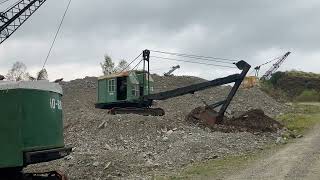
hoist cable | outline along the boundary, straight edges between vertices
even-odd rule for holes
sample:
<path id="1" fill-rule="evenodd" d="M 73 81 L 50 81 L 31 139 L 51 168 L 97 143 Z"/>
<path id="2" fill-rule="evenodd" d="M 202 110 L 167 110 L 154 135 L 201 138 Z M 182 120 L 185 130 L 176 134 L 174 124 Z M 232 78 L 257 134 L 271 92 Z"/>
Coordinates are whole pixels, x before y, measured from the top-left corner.
<path id="1" fill-rule="evenodd" d="M 206 58 L 194 57 L 180 56 L 181 57 L 190 58 L 199 60 L 211 62 L 215 62 L 225 64 L 234 64 L 231 62 L 222 61 L 209 59 Z"/>
<path id="2" fill-rule="evenodd" d="M 275 61 L 280 59 L 282 57 L 279 57 L 275 58 L 260 65 L 255 67 L 249 74 L 253 74 L 254 72 L 255 71 L 260 70 L 261 66 L 263 66 Z"/>
<path id="3" fill-rule="evenodd" d="M 134 59 L 124 68 L 122 70 L 120 73 L 121 73 L 127 69 L 129 66 L 130 68 L 130 65 L 138 59 L 142 54 L 141 52 L 135 59 Z"/>
<path id="4" fill-rule="evenodd" d="M 184 57 L 195 58 L 200 58 L 210 60 L 220 60 L 225 61 L 236 62 L 239 61 L 234 59 L 230 59 L 215 57 L 207 56 L 195 55 L 189 54 L 177 53 L 171 52 L 161 51 L 155 50 L 151 50 L 149 51 L 163 54 L 167 54 L 171 55 Z"/>
<path id="5" fill-rule="evenodd" d="M 44 69 L 47 62 L 50 56 L 51 52 L 53 48 L 59 33 L 65 18 L 70 6 L 72 0 L 69 0 L 68 4 L 65 10 L 61 20 L 58 28 L 55 35 L 50 48 L 46 58 L 43 65 L 42 70 Z"/>
<path id="6" fill-rule="evenodd" d="M 282 57 L 278 57 L 274 59 L 266 62 L 258 66 L 259 68 L 259 66 L 263 66 L 268 64 L 272 62 L 280 59 Z"/>
<path id="7" fill-rule="evenodd" d="M 143 60 L 144 59 L 141 59 L 138 64 L 131 69 L 131 71 L 135 70 L 141 63 Z"/>
<path id="8" fill-rule="evenodd" d="M 258 66 L 255 67 L 260 67 L 268 64 L 275 61 L 280 59 L 282 57 L 278 57 L 276 58 L 275 58 L 262 64 Z"/>
<path id="9" fill-rule="evenodd" d="M 247 74 L 251 75 L 257 70 L 253 69 L 250 73 Z"/>
<path id="10" fill-rule="evenodd" d="M 237 67 L 228 66 L 222 65 L 213 64 L 207 63 L 197 62 L 184 60 L 171 58 L 162 57 L 154 56 L 150 56 L 153 58 L 161 59 L 165 60 L 174 61 L 184 62 L 196 64 L 207 65 L 220 67 L 233 68 L 237 69 Z"/>
<path id="11" fill-rule="evenodd" d="M 211 59 L 198 57 L 184 56 L 178 56 L 181 57 L 188 58 L 200 60 L 205 61 L 211 62 L 215 62 L 225 64 L 233 64 L 235 63 L 218 60 L 215 60 Z"/>

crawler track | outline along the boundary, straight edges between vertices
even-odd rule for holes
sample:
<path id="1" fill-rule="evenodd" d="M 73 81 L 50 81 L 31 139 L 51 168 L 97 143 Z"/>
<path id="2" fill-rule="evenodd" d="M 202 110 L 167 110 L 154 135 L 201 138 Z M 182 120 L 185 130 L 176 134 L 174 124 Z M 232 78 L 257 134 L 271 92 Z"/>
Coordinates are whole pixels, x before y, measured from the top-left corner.
<path id="1" fill-rule="evenodd" d="M 110 109 L 108 113 L 113 115 L 120 114 L 137 114 L 145 116 L 163 116 L 165 115 L 165 111 L 163 109 L 159 108 L 112 108 L 114 109 Z"/>
<path id="2" fill-rule="evenodd" d="M 8 169 L 4 170 L 1 170 L 0 177 L 1 180 L 68 180 L 67 176 L 66 175 L 62 173 L 57 171 L 53 171 L 40 173 L 24 173 L 18 170 L 14 169 Z"/>

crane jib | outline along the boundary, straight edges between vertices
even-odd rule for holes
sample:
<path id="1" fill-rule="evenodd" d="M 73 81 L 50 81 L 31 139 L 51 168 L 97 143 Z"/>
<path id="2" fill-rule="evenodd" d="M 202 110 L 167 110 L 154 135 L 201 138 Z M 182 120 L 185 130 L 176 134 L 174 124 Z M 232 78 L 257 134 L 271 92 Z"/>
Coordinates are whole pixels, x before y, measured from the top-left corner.
<path id="1" fill-rule="evenodd" d="M 42 4 L 46 2 L 46 0 L 21 0 L 15 4 L 4 12 L 2 12 L 0 17 L 1 19 L 0 24 L 2 21 L 2 25 L 0 27 L 0 44 L 10 37 L 29 17 L 33 15 L 33 14 Z"/>

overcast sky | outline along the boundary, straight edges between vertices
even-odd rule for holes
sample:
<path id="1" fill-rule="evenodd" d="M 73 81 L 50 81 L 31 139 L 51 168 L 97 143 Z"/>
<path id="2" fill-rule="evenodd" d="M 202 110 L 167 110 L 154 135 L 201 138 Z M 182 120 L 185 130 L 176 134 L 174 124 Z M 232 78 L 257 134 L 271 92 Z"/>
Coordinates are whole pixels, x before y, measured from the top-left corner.
<path id="1" fill-rule="evenodd" d="M 63 77 L 67 80 L 89 76 L 101 76 L 101 69 L 99 64 L 107 52 L 115 61 L 122 59 L 130 61 L 145 49 L 159 50 L 245 60 L 253 66 L 258 65 L 283 54 L 288 51 L 293 51 L 280 70 L 298 70 L 320 73 L 320 30 L 320 0 L 267 0 L 263 1 L 251 0 L 204 0 L 200 1 L 188 0 L 138 0 L 132 1 L 126 0 L 73 0 L 70 8 L 47 65 L 50 80 Z M 40 70 L 48 51 L 55 32 L 69 0 L 48 0 L 17 32 L 0 46 L 0 73 L 5 74 L 15 61 L 21 61 L 25 63 L 32 74 Z M 152 59 L 150 68 L 159 73 L 169 70 L 171 66 L 179 64 L 181 68 L 175 74 L 184 75 L 194 75 L 209 79 L 230 74 L 237 71 L 233 69 Z M 17 0 L 12 0 L 2 5 L 2 10 Z M 271 66 L 271 64 L 261 69 L 262 74 Z"/>

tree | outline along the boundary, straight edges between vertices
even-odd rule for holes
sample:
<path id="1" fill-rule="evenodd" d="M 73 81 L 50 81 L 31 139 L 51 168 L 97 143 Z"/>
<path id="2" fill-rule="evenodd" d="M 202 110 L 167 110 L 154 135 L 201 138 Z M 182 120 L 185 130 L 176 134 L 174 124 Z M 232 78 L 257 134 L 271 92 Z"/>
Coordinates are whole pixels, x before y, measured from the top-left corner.
<path id="1" fill-rule="evenodd" d="M 115 67 L 115 72 L 127 71 L 131 69 L 129 65 L 126 60 L 122 59 L 118 64 L 116 68 Z"/>
<path id="2" fill-rule="evenodd" d="M 108 75 L 114 73 L 114 67 L 115 65 L 110 56 L 106 55 L 104 57 L 104 62 L 99 65 L 101 65 L 102 71 L 104 75 Z"/>
<path id="3" fill-rule="evenodd" d="M 10 81 L 20 81 L 29 79 L 29 74 L 27 72 L 27 68 L 25 64 L 21 62 L 18 61 L 14 63 L 12 67 L 9 71 L 6 76 L 6 79 Z"/>
<path id="4" fill-rule="evenodd" d="M 31 80 L 29 81 L 44 80 L 48 80 L 48 74 L 46 69 L 43 69 L 38 72 L 36 78 L 32 76 L 27 72 L 27 68 L 25 64 L 21 62 L 18 61 L 14 63 L 12 67 L 9 71 L 6 76 L 6 79 L 10 81 L 24 81 Z"/>
<path id="5" fill-rule="evenodd" d="M 41 70 L 37 73 L 37 78 L 35 79 L 40 80 L 48 80 L 48 74 L 46 69 L 45 68 Z"/>
<path id="6" fill-rule="evenodd" d="M 273 74 L 272 75 L 269 81 L 270 81 L 270 82 L 273 86 L 277 86 L 278 85 L 278 81 L 285 76 L 286 73 L 284 72 L 279 71 Z"/>
<path id="7" fill-rule="evenodd" d="M 102 70 L 102 71 L 104 75 L 109 75 L 113 73 L 118 73 L 123 71 L 127 71 L 130 70 L 130 67 L 126 60 L 123 59 L 121 60 L 120 61 L 116 67 L 115 68 L 115 64 L 110 56 L 106 55 L 104 57 L 104 62 L 102 63 L 100 63 Z"/>

